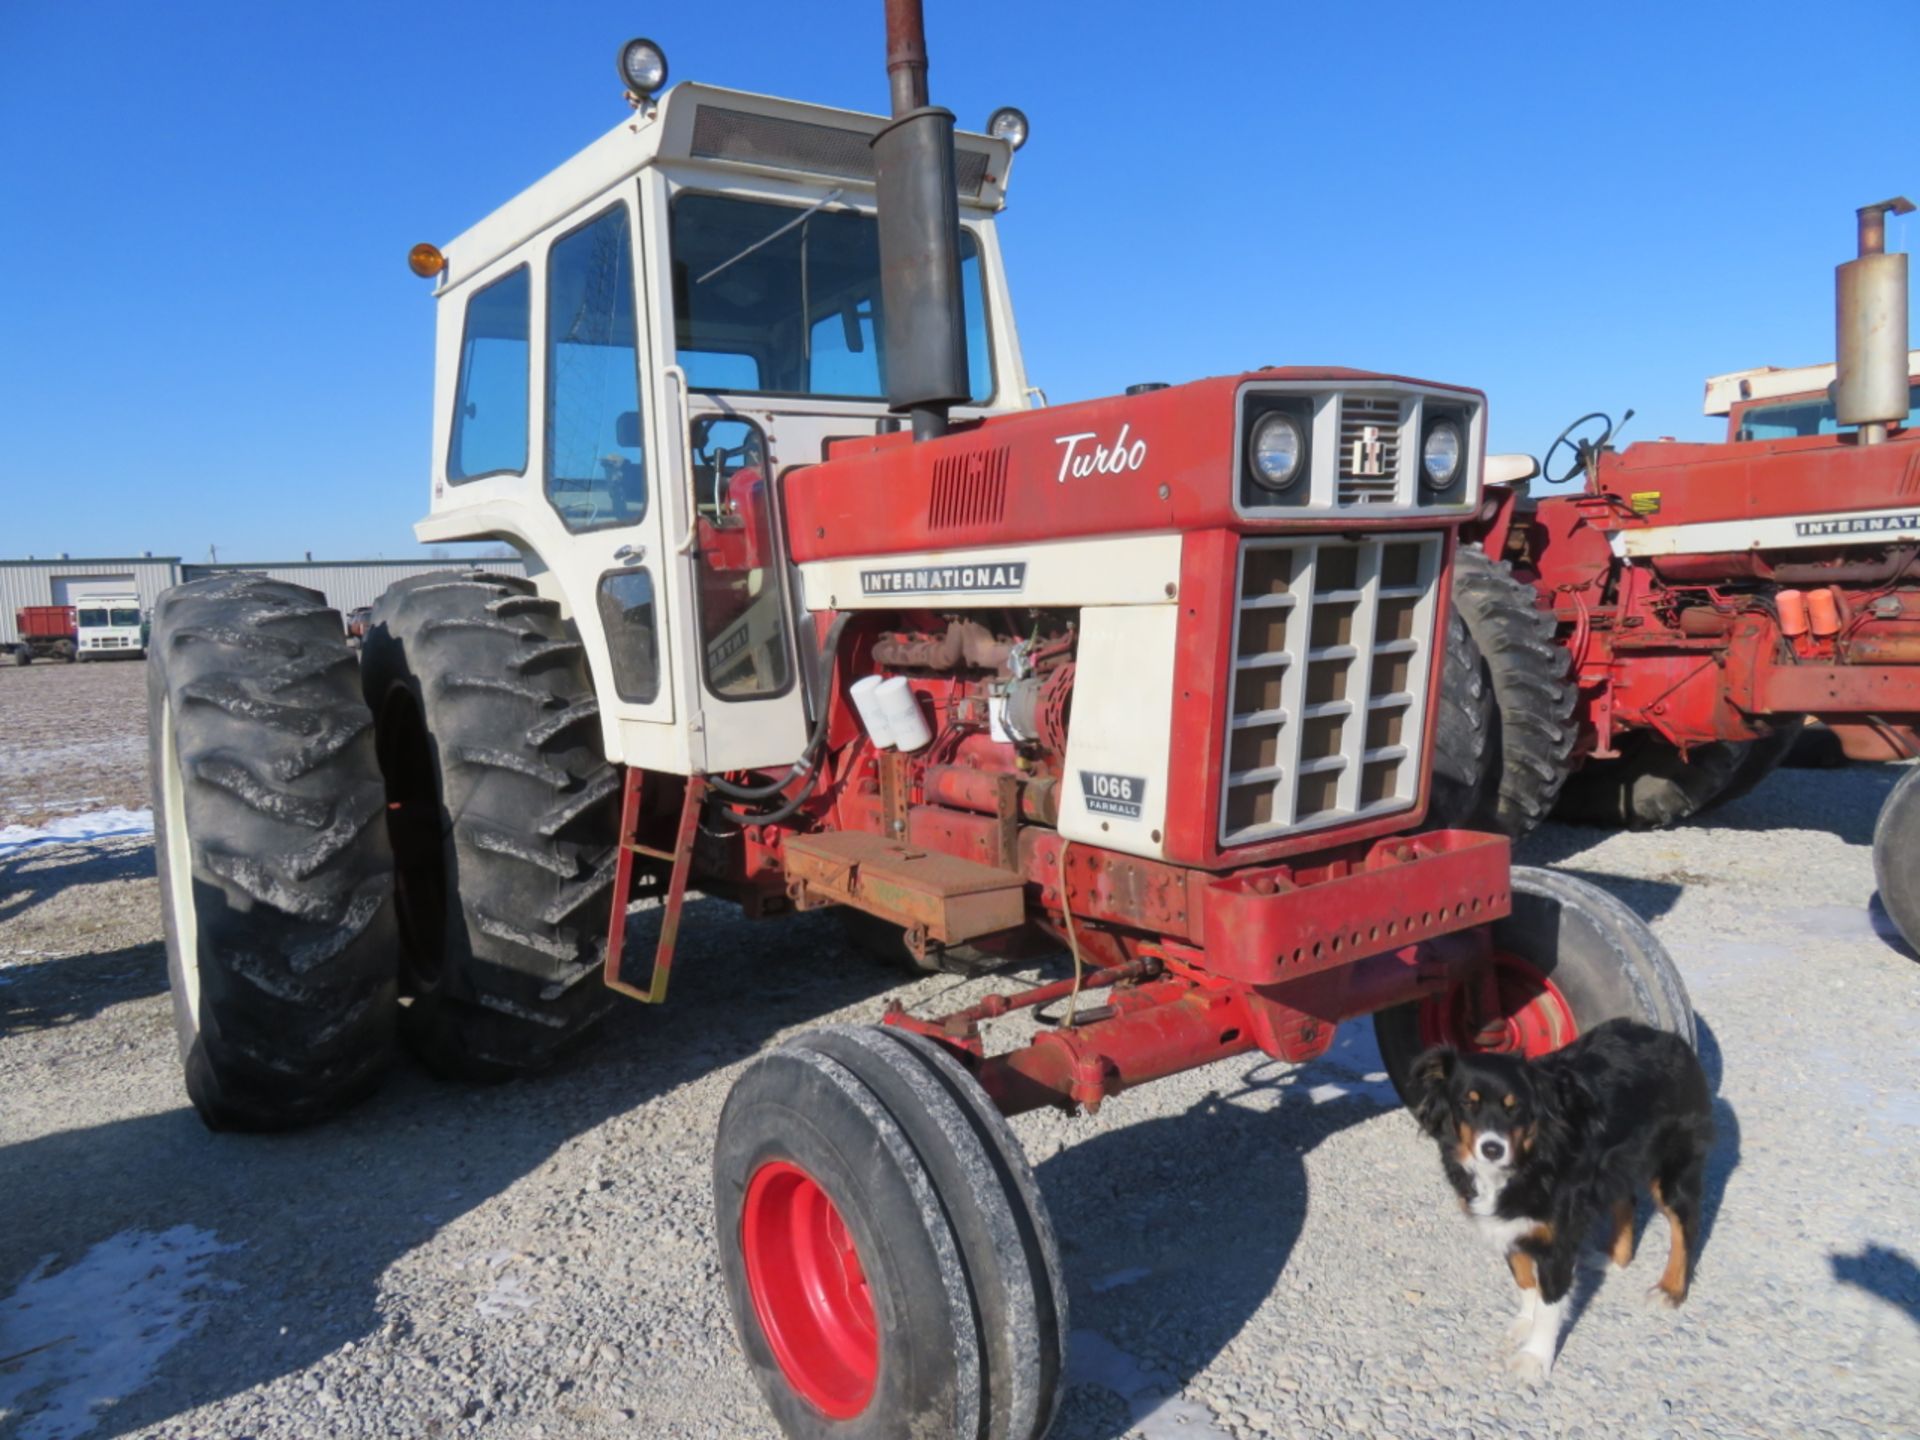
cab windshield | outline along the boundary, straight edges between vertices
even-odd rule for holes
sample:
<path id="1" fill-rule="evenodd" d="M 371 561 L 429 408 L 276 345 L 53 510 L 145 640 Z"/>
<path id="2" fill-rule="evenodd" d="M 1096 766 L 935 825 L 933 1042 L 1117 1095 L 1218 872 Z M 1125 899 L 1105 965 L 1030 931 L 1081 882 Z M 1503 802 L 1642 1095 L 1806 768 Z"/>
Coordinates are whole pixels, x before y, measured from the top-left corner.
<path id="1" fill-rule="evenodd" d="M 884 353 L 877 223 L 875 217 L 828 205 L 814 208 L 687 192 L 672 203 L 671 236 L 677 358 L 694 390 L 873 401 L 884 399 Z M 963 226 L 960 253 L 972 401 L 984 405 L 992 396 L 993 384 L 979 244 Z"/>
<path id="2" fill-rule="evenodd" d="M 1835 434 L 1839 428 L 1831 400 L 1809 399 L 1750 407 L 1743 411 L 1737 438 L 1741 440 L 1765 440 Z M 1909 413 L 1903 423 L 1909 428 L 1920 424 L 1920 383 L 1909 388 Z"/>

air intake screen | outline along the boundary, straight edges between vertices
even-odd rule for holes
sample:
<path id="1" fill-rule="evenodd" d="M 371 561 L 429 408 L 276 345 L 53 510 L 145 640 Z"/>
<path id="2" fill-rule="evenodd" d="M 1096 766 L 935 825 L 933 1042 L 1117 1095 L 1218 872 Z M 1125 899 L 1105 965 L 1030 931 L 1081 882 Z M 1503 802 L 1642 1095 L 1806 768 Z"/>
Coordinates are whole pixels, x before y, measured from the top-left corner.
<path id="1" fill-rule="evenodd" d="M 696 114 L 691 149 L 692 157 L 750 163 L 870 182 L 875 178 L 875 162 L 867 134 L 857 131 L 702 104 Z M 956 146 L 957 191 L 964 196 L 978 197 L 986 180 L 988 154 Z"/>

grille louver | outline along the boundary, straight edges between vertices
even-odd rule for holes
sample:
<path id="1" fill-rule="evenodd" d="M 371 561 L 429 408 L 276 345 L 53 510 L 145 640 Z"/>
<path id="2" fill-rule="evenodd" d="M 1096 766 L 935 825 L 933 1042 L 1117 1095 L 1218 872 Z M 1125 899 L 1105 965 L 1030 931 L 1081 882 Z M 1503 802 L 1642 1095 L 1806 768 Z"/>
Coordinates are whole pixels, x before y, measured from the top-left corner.
<path id="1" fill-rule="evenodd" d="M 929 529 L 936 530 L 997 523 L 1004 515 L 1009 451 L 1005 447 L 944 457 L 936 462 L 933 473 L 928 520 Z"/>
<path id="2" fill-rule="evenodd" d="M 1245 540 L 1240 552 L 1220 836 L 1222 846 L 1249 843 L 1315 827 L 1412 808 L 1418 797 L 1441 543 L 1437 535 L 1364 538 Z"/>

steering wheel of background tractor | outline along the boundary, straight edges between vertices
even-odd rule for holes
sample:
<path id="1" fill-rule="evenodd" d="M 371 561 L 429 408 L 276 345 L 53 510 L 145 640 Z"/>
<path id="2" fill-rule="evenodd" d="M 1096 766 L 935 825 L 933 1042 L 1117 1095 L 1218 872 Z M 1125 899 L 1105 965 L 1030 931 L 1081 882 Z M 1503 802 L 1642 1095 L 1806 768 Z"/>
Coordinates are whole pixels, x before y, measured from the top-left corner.
<path id="1" fill-rule="evenodd" d="M 1602 412 L 1591 412 L 1570 423 L 1556 438 L 1545 454 L 1542 466 L 1542 476 L 1548 484 L 1560 484 L 1587 470 L 1590 459 L 1605 447 L 1615 428 L 1610 417 Z M 1602 422 L 1603 429 L 1597 438 L 1575 438 L 1574 432 L 1594 421 Z M 1569 462 L 1561 473 L 1555 475 L 1553 467 L 1556 453 L 1563 446 L 1571 452 Z"/>

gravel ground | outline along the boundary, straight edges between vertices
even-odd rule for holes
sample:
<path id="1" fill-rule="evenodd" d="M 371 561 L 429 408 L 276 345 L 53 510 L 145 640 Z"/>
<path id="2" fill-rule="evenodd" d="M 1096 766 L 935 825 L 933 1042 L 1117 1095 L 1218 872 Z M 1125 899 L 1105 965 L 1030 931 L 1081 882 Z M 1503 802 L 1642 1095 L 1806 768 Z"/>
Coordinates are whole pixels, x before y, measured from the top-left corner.
<path id="1" fill-rule="evenodd" d="M 403 1067 L 373 1102 L 325 1129 L 271 1139 L 208 1135 L 187 1108 L 179 1085 L 149 844 L 114 839 L 0 855 L 0 1297 L 0 1435 L 45 1440 L 77 1436 L 768 1436 L 771 1428 L 730 1336 L 709 1219 L 709 1136 L 730 1083 L 756 1049 L 810 1024 L 874 1018 L 894 977 L 844 952 L 830 916 L 753 926 L 715 902 L 691 903 L 669 1012 L 622 1006 L 596 1041 L 544 1078 L 489 1091 L 452 1088 Z M 1871 824 L 1895 771 L 1784 772 L 1708 825 L 1644 837 L 1548 828 L 1524 857 L 1594 879 L 1649 917 L 1687 975 L 1719 1097 L 1710 1230 L 1692 1301 L 1676 1316 L 1640 1303 L 1665 1254 L 1660 1224 L 1629 1273 L 1592 1273 L 1550 1387 L 1515 1390 L 1499 1365 L 1512 1283 L 1458 1217 L 1431 1151 L 1385 1090 L 1368 1027 L 1349 1026 L 1329 1058 L 1299 1070 L 1238 1059 L 1119 1098 L 1090 1121 L 1035 1114 L 1016 1121 L 1062 1235 L 1076 1327 L 1072 1381 L 1054 1434 L 1075 1439 L 1217 1440 L 1219 1436 L 1887 1436 L 1920 1434 L 1920 1106 L 1916 1100 L 1920 967 L 1872 908 Z M 142 800 L 141 665 L 0 670 L 0 824 Z M 912 1005 L 956 1004 L 968 988 L 928 979 L 895 992 Z"/>

